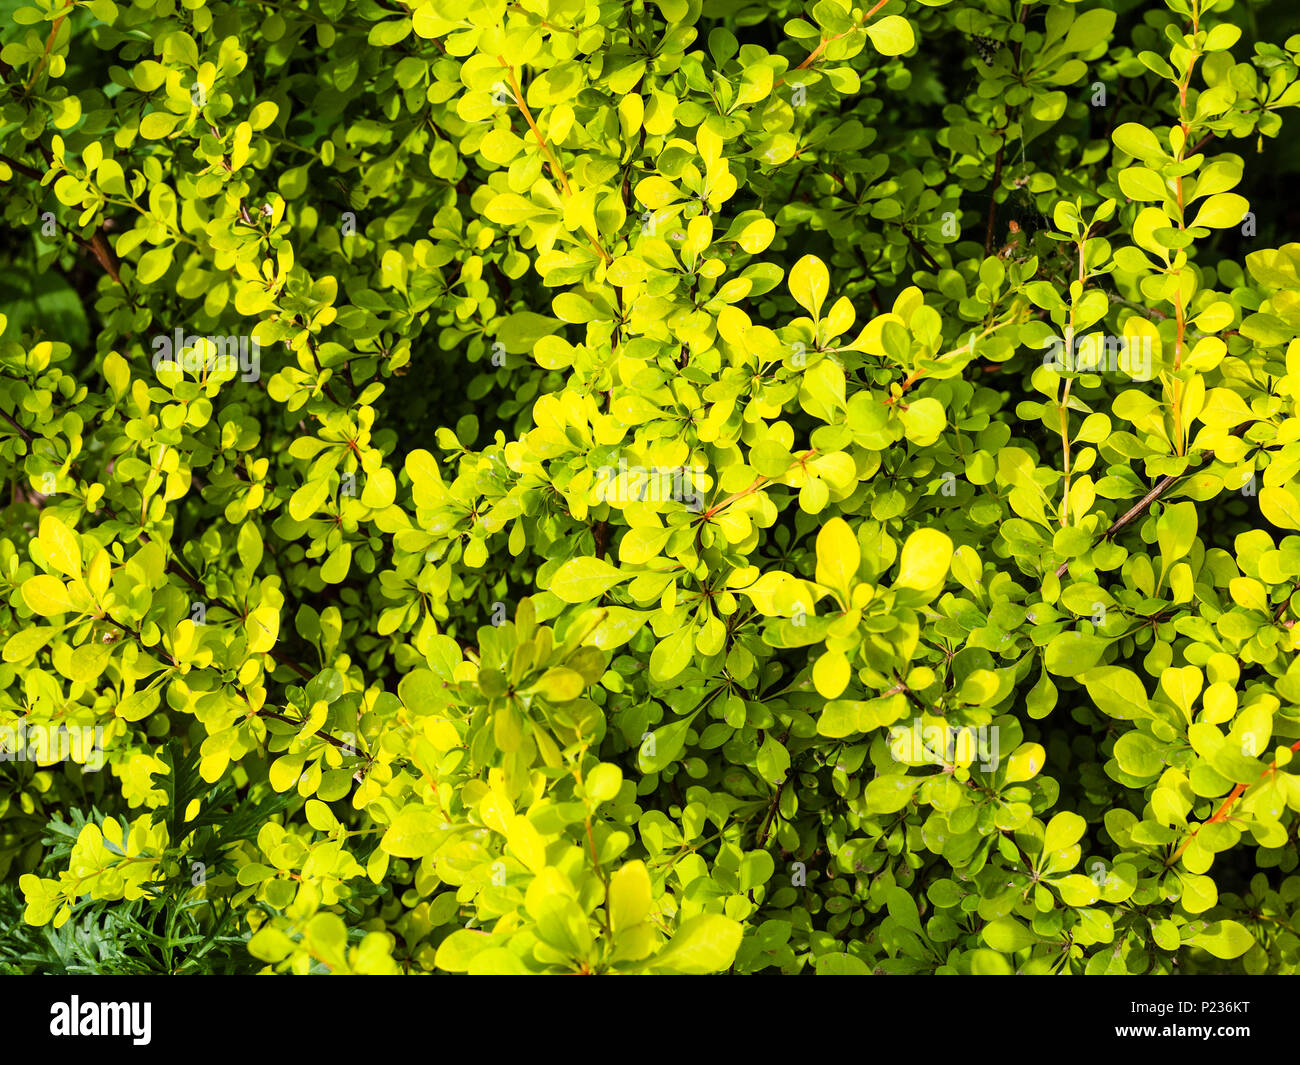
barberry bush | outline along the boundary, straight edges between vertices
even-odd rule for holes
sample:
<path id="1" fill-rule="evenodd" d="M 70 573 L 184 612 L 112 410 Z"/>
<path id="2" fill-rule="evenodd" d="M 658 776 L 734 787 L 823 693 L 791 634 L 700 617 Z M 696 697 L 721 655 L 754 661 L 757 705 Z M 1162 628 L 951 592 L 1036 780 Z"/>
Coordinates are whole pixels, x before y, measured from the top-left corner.
<path id="1" fill-rule="evenodd" d="M 0 0 L 0 460 L 6 495 L 0 527 L 0 968 L 38 972 L 547 973 L 1148 973 L 1297 970 L 1300 712 L 1300 243 L 1294 243 L 1299 41 L 1288 4 L 1231 0 L 652 0 Z"/>

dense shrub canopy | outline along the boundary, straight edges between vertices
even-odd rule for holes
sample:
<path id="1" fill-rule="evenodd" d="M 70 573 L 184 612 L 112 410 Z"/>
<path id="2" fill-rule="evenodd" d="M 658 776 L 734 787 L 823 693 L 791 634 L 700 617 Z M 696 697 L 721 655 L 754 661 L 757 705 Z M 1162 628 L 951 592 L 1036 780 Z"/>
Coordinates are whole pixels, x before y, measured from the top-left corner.
<path id="1" fill-rule="evenodd" d="M 890 0 L 851 9 L 846 0 L 424 0 L 0 0 L 7 21 L 0 53 L 0 461 L 9 489 L 0 532 L 0 917 L 0 967 L 38 971 L 1078 973 L 1291 972 L 1297 964 L 1300 701 L 1300 257 L 1294 203 L 1299 47 L 1282 0 Z"/>

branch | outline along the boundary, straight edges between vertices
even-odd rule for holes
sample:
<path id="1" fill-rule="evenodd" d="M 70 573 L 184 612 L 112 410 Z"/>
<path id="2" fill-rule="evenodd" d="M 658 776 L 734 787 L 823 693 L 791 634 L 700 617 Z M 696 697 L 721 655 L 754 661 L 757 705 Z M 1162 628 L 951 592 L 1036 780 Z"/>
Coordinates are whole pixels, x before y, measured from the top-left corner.
<path id="1" fill-rule="evenodd" d="M 1103 540 L 1108 540 L 1144 513 L 1152 503 L 1167 491 L 1183 474 L 1165 476 L 1136 504 L 1115 521 L 1093 545 L 1099 544 Z M 1062 562 L 1056 573 L 1058 578 L 1064 576 L 1068 571 L 1069 562 Z"/>
<path id="2" fill-rule="evenodd" d="M 759 475 L 753 483 L 746 488 L 731 495 L 702 513 L 699 520 L 706 521 L 710 519 L 717 513 L 734 502 L 751 494 L 775 480 L 780 480 Z M 797 467 L 803 467 L 806 462 L 818 453 L 818 449 L 814 448 L 797 457 L 788 469 L 780 477 L 786 476 Z"/>
<path id="3" fill-rule="evenodd" d="M 7 412 L 0 408 L 0 414 L 15 430 L 26 442 L 30 444 L 33 438 L 30 432 L 25 429 Z"/>
<path id="4" fill-rule="evenodd" d="M 572 191 L 566 174 L 559 160 L 538 128 L 526 103 L 523 92 L 512 67 L 501 54 L 496 59 L 506 70 L 515 99 L 520 111 L 545 155 L 559 186 L 559 190 L 567 200 L 572 196 Z M 584 229 L 584 233 L 601 259 L 607 264 L 613 261 L 611 256 L 590 231 Z"/>
<path id="5" fill-rule="evenodd" d="M 978 336 L 973 336 L 966 344 L 947 352 L 937 357 L 936 361 L 940 361 L 954 355 L 967 351 L 973 351 L 973 347 L 976 342 L 1004 327 L 1014 323 L 1017 319 L 1013 317 L 1005 321 L 998 323 L 983 330 Z M 918 368 L 908 375 L 901 386 L 900 399 L 902 393 L 906 393 L 918 380 L 926 374 L 926 368 Z M 883 400 L 884 405 L 891 406 L 896 402 L 896 398 L 891 396 Z"/>
<path id="6" fill-rule="evenodd" d="M 1208 820 L 1199 824 L 1184 840 L 1165 864 L 1167 868 L 1177 861 L 1205 825 L 1227 820 L 1229 810 L 1249 785 L 1238 783 L 1218 809 Z M 1278 770 L 1276 759 L 1264 771 L 1256 783 L 1261 782 L 1272 773 Z M 1300 739 L 1289 747 L 1292 752 L 1300 751 Z"/>
<path id="7" fill-rule="evenodd" d="M 102 223 L 88 240 L 63 223 L 58 224 L 70 235 L 79 246 L 91 252 L 100 265 L 116 284 L 122 285 L 118 261 L 108 241 Z M 0 155 L 0 162 L 6 164 L 16 172 L 38 182 L 43 182 L 46 175 L 27 165 L 4 155 Z M 43 146 L 39 146 L 44 154 L 48 155 Z"/>
<path id="8" fill-rule="evenodd" d="M 762 825 L 758 834 L 758 849 L 764 849 L 768 842 L 768 837 L 777 813 L 781 797 L 786 784 L 794 774 L 793 764 L 783 777 L 769 806 Z M 783 746 L 789 736 L 790 729 L 788 728 L 779 741 Z"/>
<path id="9" fill-rule="evenodd" d="M 37 181 L 42 181 L 44 178 L 44 174 L 27 165 L 0 153 L 0 161 L 8 165 L 15 171 L 22 174 L 27 177 Z"/>
<path id="10" fill-rule="evenodd" d="M 357 756 L 361 756 L 355 745 L 344 742 L 324 732 L 317 731 L 311 734 L 328 742 Z M 301 728 L 304 722 L 296 720 L 272 710 L 264 709 L 258 712 L 258 716 L 269 717 Z"/>
<path id="11" fill-rule="evenodd" d="M 102 225 L 96 229 L 89 241 L 76 236 L 78 243 L 91 252 L 100 265 L 115 283 L 122 285 L 117 259 L 105 235 Z"/>
<path id="12" fill-rule="evenodd" d="M 67 15 L 66 10 L 55 18 L 45 44 L 44 51 L 38 64 L 31 77 L 24 86 L 24 92 L 29 91 L 46 66 L 58 32 Z M 64 8 L 71 8 L 76 0 L 69 0 Z"/>
<path id="13" fill-rule="evenodd" d="M 822 38 L 814 50 L 795 68 L 790 73 L 809 68 L 822 55 L 828 44 L 862 28 L 889 0 L 879 0 L 863 17 L 861 24 L 853 26 L 843 32 L 827 38 Z M 785 83 L 784 75 L 774 83 L 774 88 Z"/>
<path id="14" fill-rule="evenodd" d="M 927 263 L 936 274 L 942 270 L 941 266 L 932 256 L 928 251 L 915 237 L 907 226 L 904 225 L 900 227 L 904 233 L 912 247 L 922 256 Z"/>
<path id="15" fill-rule="evenodd" d="M 996 193 L 1000 185 L 1003 166 L 1007 126 L 997 131 L 1001 140 L 995 158 L 994 171 L 990 187 L 990 202 L 988 210 L 984 251 L 986 256 L 991 255 L 995 237 L 996 221 Z"/>

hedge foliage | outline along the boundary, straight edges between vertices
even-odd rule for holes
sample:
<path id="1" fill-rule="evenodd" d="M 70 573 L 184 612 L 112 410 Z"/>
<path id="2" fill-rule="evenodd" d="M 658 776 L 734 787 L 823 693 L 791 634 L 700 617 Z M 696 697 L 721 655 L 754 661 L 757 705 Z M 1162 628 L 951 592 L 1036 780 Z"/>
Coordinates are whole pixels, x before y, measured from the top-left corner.
<path id="1" fill-rule="evenodd" d="M 1300 246 L 1290 235 L 1299 49 L 1283 2 L 1092 0 L 770 0 L 4 0 L 0 130 L 5 231 L 0 286 L 0 460 L 9 494 L 0 529 L 0 916 L 0 966 L 17 971 L 1078 973 L 1293 972 L 1297 966 L 1300 691 Z"/>

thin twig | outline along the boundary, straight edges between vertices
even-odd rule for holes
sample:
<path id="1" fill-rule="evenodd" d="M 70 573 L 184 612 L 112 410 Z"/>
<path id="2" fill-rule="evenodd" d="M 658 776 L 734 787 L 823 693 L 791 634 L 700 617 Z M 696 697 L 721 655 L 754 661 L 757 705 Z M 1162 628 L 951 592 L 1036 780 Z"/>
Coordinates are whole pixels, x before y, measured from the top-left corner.
<path id="1" fill-rule="evenodd" d="M 995 237 L 996 221 L 996 193 L 1000 185 L 1003 166 L 1007 126 L 997 131 L 1001 138 L 995 159 L 994 171 L 990 187 L 990 200 L 987 217 L 985 246 L 984 251 L 986 256 L 991 255 Z"/>
<path id="2" fill-rule="evenodd" d="M 1166 492 L 1183 474 L 1165 476 L 1136 504 L 1115 521 L 1095 543 L 1093 547 L 1104 540 L 1108 540 L 1145 512 L 1153 502 Z M 1063 577 L 1068 571 L 1069 561 L 1061 563 L 1056 572 L 1057 577 Z"/>
<path id="3" fill-rule="evenodd" d="M 904 225 L 900 227 L 904 233 L 912 247 L 919 253 L 935 273 L 941 272 L 942 268 L 923 245 L 918 241 L 907 226 Z"/>
<path id="4" fill-rule="evenodd" d="M 1200 823 L 1184 840 L 1165 864 L 1167 868 L 1177 861 L 1203 828 L 1208 824 L 1217 823 L 1227 820 L 1228 811 L 1250 785 L 1238 783 L 1213 815 L 1206 821 Z M 1271 774 L 1276 772 L 1278 768 L 1275 758 L 1255 783 L 1261 782 Z M 1289 747 L 1292 752 L 1300 751 L 1300 739 Z"/>

